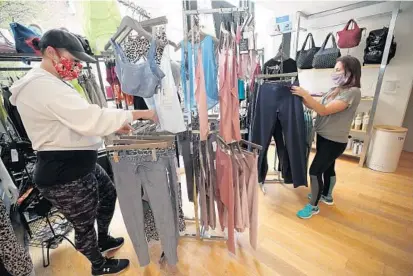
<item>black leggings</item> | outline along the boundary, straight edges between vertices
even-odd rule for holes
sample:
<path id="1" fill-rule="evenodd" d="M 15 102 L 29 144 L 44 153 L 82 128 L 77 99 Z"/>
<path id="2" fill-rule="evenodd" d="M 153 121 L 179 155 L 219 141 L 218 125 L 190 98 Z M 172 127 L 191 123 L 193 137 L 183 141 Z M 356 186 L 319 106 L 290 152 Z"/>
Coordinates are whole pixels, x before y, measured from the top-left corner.
<path id="1" fill-rule="evenodd" d="M 311 203 L 314 206 L 316 206 L 322 194 L 326 196 L 328 195 L 330 188 L 330 183 L 331 179 L 335 176 L 335 161 L 344 151 L 346 149 L 347 143 L 341 143 L 332 141 L 325 138 L 317 134 L 316 146 L 317 150 L 309 171 L 311 183 L 311 190 L 312 194 Z"/>

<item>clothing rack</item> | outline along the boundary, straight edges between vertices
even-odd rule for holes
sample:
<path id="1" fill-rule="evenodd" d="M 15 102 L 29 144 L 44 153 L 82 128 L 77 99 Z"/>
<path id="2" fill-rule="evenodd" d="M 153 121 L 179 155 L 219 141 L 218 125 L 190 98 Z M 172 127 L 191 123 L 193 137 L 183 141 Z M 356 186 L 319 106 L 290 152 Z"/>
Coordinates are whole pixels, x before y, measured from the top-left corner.
<path id="1" fill-rule="evenodd" d="M 241 12 L 248 11 L 248 7 L 232 8 L 211 9 L 191 10 L 186 10 L 185 1 L 183 3 L 183 21 L 184 31 L 183 35 L 185 44 L 187 43 L 190 31 L 191 39 L 192 49 L 195 49 L 195 35 L 194 31 L 195 21 L 195 16 L 203 14 L 212 14 L 217 13 L 221 14 L 228 13 Z M 213 236 L 207 237 L 205 233 L 205 229 L 202 227 L 200 227 L 200 222 L 198 210 L 198 199 L 196 183 L 197 179 L 193 176 L 194 181 L 194 185 L 193 189 L 194 193 L 194 208 L 195 214 L 196 234 L 188 234 L 187 237 L 191 237 L 203 240 L 207 240 L 222 241 L 227 239 L 223 236 Z M 192 123 L 195 119 L 194 114 L 192 114 L 191 110 L 186 110 L 187 114 L 188 128 L 188 133 L 190 137 L 194 134 L 199 133 L 199 130 L 193 129 Z M 192 55 L 187 57 L 192 59 L 192 63 L 195 67 L 195 51 L 192 51 Z M 190 99 L 191 92 L 190 89 L 187 89 L 187 95 L 183 96 Z M 190 18 L 190 25 L 188 29 L 187 23 L 188 15 Z M 190 145 L 190 149 L 193 153 L 193 144 L 191 140 Z M 195 168 L 195 159 L 193 164 Z M 190 71 L 194 68 L 189 68 Z M 187 49 L 185 46 L 185 52 Z M 195 78 L 193 81 L 195 82 Z"/>
<path id="2" fill-rule="evenodd" d="M 397 19 L 398 16 L 401 11 L 401 1 L 391 2 L 393 6 L 391 12 L 383 13 L 383 10 L 379 13 L 363 17 L 362 19 L 377 17 L 380 17 L 391 14 L 386 42 L 377 78 L 376 86 L 368 124 L 364 140 L 363 150 L 360 156 L 359 166 L 363 167 L 366 160 L 367 155 L 372 134 L 374 120 L 385 72 L 387 67 L 388 58 Z M 301 30 L 301 19 L 311 20 L 317 18 L 321 18 L 335 14 L 351 11 L 371 6 L 385 3 L 386 1 L 362 1 L 357 3 L 347 5 L 333 9 L 331 9 L 312 14 L 306 14 L 300 11 L 296 13 L 296 17 L 294 31 L 295 35 L 292 52 L 297 53 L 300 32 Z M 328 24 L 330 25 L 316 27 L 311 29 L 319 29 L 336 26 L 336 24 Z"/>

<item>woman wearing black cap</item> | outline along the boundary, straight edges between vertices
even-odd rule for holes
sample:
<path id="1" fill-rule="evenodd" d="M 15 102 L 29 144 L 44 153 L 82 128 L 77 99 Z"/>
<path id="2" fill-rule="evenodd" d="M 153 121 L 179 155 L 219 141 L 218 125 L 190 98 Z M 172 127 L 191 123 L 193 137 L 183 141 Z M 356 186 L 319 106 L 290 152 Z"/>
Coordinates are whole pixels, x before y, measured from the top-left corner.
<path id="1" fill-rule="evenodd" d="M 102 137 L 114 132 L 127 133 L 131 130 L 129 123 L 137 119 L 157 119 L 154 111 L 130 111 L 101 108 L 86 101 L 72 88 L 63 81 L 77 78 L 81 70 L 81 62 L 96 62 L 93 58 L 86 54 L 78 38 L 66 31 L 54 29 L 45 33 L 40 41 L 32 41 L 33 46 L 43 57 L 40 67 L 31 70 L 11 88 L 12 95 L 10 99 L 11 103 L 17 107 L 33 147 L 37 152 L 37 162 L 35 168 L 35 182 L 44 197 L 50 201 L 74 225 L 76 246 L 78 250 L 88 258 L 92 264 L 92 275 L 105 275 L 119 273 L 129 266 L 129 260 L 103 258 L 102 253 L 119 248 L 123 245 L 125 239 L 109 237 L 108 230 L 115 209 L 116 195 L 115 187 L 105 171 L 97 163 L 97 150 L 102 144 Z M 94 225 L 96 219 L 99 233 L 96 236 Z"/>

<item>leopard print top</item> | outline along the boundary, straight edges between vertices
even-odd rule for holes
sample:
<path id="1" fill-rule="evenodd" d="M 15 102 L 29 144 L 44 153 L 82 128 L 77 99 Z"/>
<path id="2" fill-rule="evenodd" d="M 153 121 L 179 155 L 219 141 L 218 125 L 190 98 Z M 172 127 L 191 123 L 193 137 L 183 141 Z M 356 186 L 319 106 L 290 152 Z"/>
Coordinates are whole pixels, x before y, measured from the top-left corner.
<path id="1" fill-rule="evenodd" d="M 143 57 L 147 57 L 151 42 L 145 38 L 140 36 L 134 31 L 132 31 L 127 38 L 122 46 L 124 52 L 126 56 L 131 63 L 135 63 L 136 62 Z M 156 32 L 156 39 L 161 41 L 161 44 L 157 46 L 156 52 L 156 56 L 155 58 L 158 65 L 160 65 L 164 49 L 168 42 L 166 36 L 165 27 L 160 27 Z"/>
<path id="2" fill-rule="evenodd" d="M 7 214 L 6 209 L 0 197 L 0 259 L 5 268 L 11 275 L 16 276 L 28 276 L 32 272 L 33 268 L 33 264 L 29 254 L 17 240 L 16 236 L 14 233 L 9 216 Z"/>

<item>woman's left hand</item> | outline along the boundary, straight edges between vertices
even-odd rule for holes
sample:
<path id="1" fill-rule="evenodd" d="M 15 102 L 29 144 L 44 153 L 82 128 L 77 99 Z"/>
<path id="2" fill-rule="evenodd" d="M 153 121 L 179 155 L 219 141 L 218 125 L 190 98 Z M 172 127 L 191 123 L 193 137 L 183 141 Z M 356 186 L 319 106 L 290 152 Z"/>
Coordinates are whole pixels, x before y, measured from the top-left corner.
<path id="1" fill-rule="evenodd" d="M 302 97 L 304 99 L 305 99 L 310 96 L 309 92 L 302 88 L 303 87 L 296 86 L 292 86 L 291 91 L 293 95 L 296 95 Z"/>

